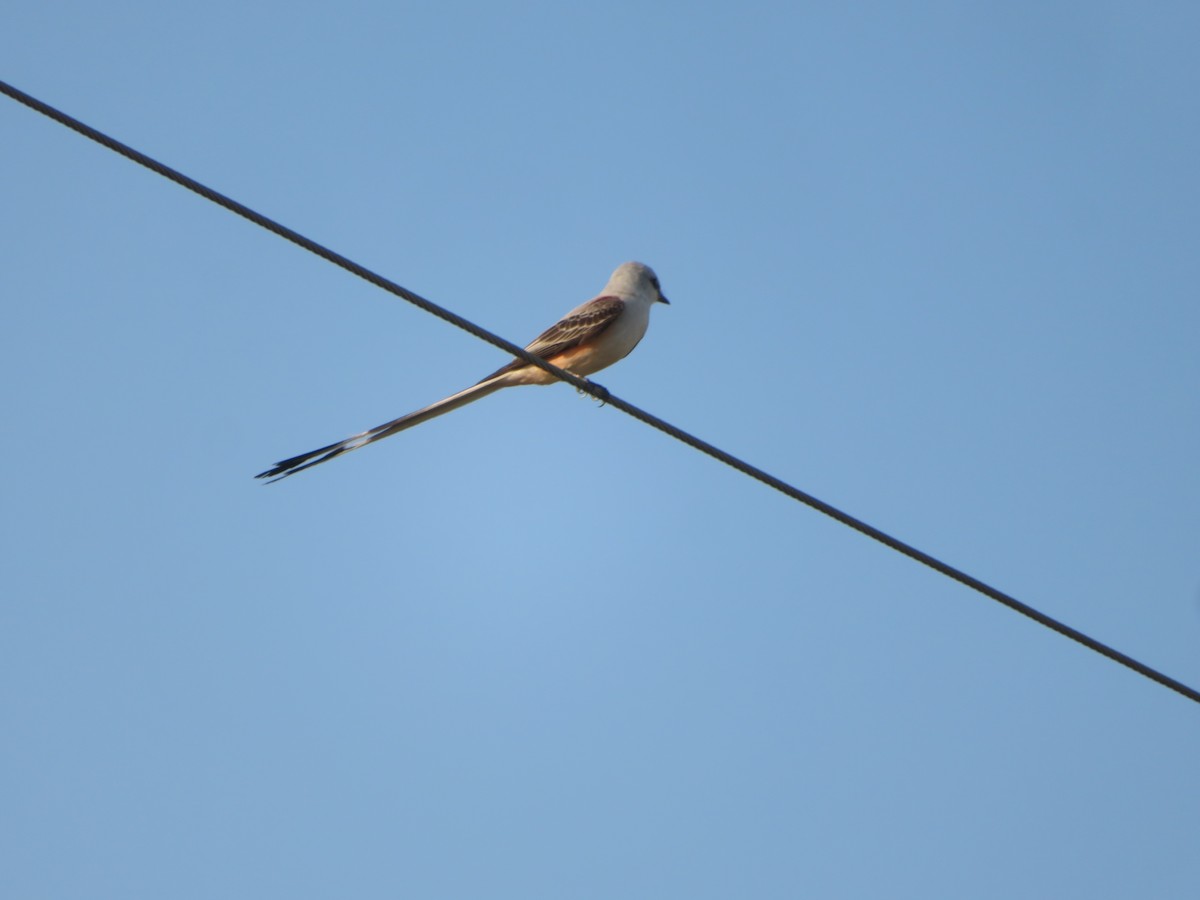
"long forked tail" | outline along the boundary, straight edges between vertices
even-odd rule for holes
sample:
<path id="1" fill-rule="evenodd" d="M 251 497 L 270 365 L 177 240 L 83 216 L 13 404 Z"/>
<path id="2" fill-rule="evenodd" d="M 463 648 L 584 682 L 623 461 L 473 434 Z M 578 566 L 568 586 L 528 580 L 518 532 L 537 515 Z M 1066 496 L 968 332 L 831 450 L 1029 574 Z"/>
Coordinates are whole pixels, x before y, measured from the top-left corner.
<path id="1" fill-rule="evenodd" d="M 278 462 L 271 468 L 255 476 L 260 479 L 269 479 L 268 484 L 330 460 L 344 453 L 360 448 L 463 406 L 507 386 L 503 379 L 490 378 L 426 407 L 336 443 Z"/>

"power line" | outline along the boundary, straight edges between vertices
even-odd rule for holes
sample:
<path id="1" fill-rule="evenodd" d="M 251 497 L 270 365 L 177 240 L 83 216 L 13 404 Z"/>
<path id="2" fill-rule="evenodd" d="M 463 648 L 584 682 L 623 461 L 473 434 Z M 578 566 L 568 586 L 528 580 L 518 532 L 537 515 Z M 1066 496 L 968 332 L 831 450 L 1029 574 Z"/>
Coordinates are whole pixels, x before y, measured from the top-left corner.
<path id="1" fill-rule="evenodd" d="M 497 347 L 514 356 L 539 367 L 566 382 L 703 453 L 991 599 L 1199 704 L 1200 692 L 1075 629 L 960 570 L 807 493 L 774 476 L 609 393 L 605 388 L 562 370 L 468 320 L 412 292 L 316 242 L 128 146 L 0 80 L 0 92 L 34 110 L 330 262 Z"/>

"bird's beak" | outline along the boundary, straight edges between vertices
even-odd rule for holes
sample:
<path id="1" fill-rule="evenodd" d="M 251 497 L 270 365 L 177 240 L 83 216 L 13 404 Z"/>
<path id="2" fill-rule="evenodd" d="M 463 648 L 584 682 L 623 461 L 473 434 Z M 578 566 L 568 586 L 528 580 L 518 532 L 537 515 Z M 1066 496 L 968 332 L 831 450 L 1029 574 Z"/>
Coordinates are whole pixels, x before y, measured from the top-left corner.
<path id="1" fill-rule="evenodd" d="M 660 302 L 664 304 L 670 305 L 670 301 L 666 297 L 660 293 L 657 298 L 657 302 Z"/>

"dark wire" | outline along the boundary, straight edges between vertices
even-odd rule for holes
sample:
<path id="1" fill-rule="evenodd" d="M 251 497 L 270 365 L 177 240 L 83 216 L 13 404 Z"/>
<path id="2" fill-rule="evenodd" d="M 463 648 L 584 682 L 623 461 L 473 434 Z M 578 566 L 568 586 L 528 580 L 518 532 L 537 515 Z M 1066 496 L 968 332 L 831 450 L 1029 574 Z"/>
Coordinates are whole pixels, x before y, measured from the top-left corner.
<path id="1" fill-rule="evenodd" d="M 974 590 L 1199 704 L 1200 692 L 994 588 L 989 585 L 682 430 L 609 393 L 606 389 L 558 368 L 498 336 L 202 184 L 1 81 L 0 92 L 46 116 L 338 266 L 497 347 L 543 370 L 649 425 L 910 558 Z"/>

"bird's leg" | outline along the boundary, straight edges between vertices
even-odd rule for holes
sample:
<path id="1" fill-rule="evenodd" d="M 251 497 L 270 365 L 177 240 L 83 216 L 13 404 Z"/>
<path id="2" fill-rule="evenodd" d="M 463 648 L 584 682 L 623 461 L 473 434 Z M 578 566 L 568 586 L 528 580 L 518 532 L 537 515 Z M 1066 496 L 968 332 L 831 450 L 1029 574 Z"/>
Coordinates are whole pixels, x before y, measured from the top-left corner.
<path id="1" fill-rule="evenodd" d="M 586 378 L 582 378 L 593 390 L 589 392 L 581 388 L 577 388 L 578 393 L 588 395 L 599 402 L 601 406 L 606 405 L 610 397 L 610 393 L 605 387 Z"/>

